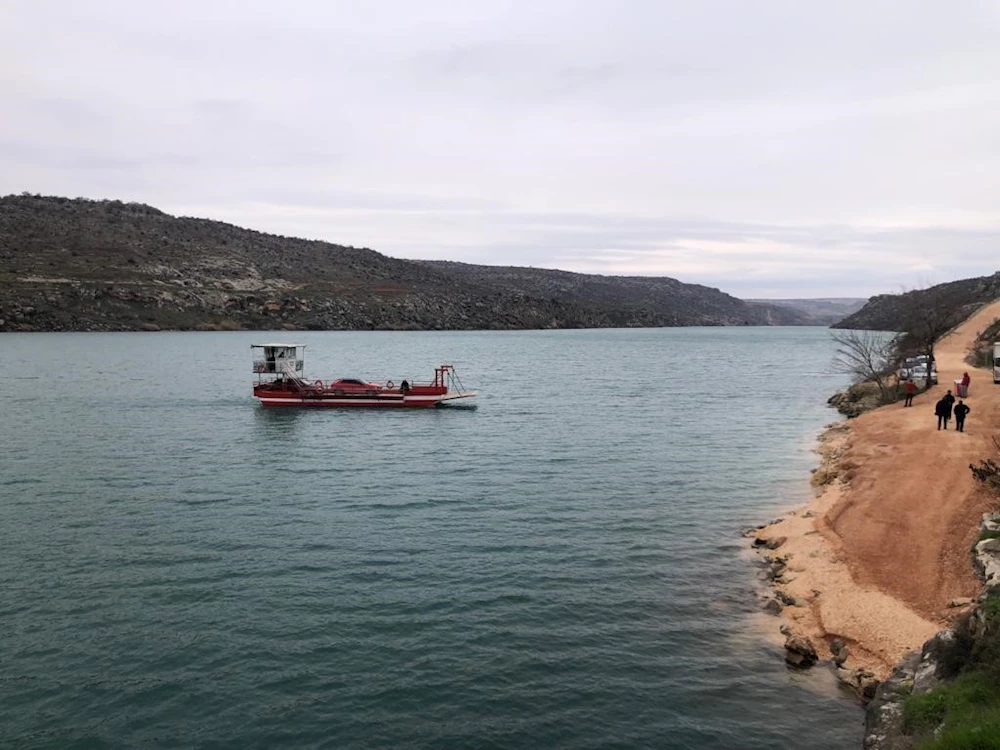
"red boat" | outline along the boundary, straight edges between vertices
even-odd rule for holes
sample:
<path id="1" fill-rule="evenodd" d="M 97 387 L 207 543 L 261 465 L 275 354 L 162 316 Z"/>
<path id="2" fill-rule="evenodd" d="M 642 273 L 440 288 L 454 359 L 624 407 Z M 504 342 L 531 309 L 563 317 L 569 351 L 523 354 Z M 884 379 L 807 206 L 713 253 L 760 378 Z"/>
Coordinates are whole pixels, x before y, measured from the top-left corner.
<path id="1" fill-rule="evenodd" d="M 391 379 L 383 384 L 348 378 L 325 382 L 321 380 L 309 381 L 304 377 L 304 346 L 295 344 L 265 344 L 251 346 L 254 352 L 253 371 L 256 376 L 253 393 L 263 406 L 331 407 L 436 407 L 476 396 L 475 391 L 465 390 L 451 365 L 442 365 L 435 369 L 433 382 L 421 383 L 402 380 L 397 386 Z"/>

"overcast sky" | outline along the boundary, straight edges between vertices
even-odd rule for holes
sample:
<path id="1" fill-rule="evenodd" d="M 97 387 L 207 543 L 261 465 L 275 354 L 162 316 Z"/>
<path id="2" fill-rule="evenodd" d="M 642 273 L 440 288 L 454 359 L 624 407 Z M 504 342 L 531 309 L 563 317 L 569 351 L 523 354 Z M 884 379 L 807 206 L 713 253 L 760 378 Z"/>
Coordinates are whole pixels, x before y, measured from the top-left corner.
<path id="1" fill-rule="evenodd" d="M 258 0 L 1 0 L 0 5 L 0 193 L 32 192 L 147 202 L 172 213 L 214 218 L 266 231 L 370 247 L 397 257 L 540 266 L 597 273 L 663 275 L 716 286 L 740 296 L 858 296 L 993 272 L 1000 267 L 1000 11 L 998 2 L 633 0 L 563 2 Z"/>

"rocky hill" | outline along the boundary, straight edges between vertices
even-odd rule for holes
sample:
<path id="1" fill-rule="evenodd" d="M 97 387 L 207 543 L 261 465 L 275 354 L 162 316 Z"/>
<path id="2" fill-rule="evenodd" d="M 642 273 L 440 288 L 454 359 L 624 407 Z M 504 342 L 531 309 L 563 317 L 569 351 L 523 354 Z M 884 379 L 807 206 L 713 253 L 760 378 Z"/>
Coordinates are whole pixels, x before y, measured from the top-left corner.
<path id="1" fill-rule="evenodd" d="M 0 197 L 0 331 L 211 329 L 482 329 L 801 324 L 807 319 L 796 310 L 741 301 L 717 290 L 664 278 L 597 276 L 527 268 L 500 268 L 443 262 L 418 262 L 390 258 L 372 250 L 266 234 L 204 219 L 179 218 L 142 204 L 21 195 Z"/>
<path id="2" fill-rule="evenodd" d="M 484 266 L 445 261 L 423 261 L 423 265 L 443 272 L 452 277 L 477 286 L 498 286 L 527 298 L 556 300 L 563 304 L 581 307 L 594 307 L 607 311 L 610 326 L 741 325 L 747 323 L 757 325 L 794 325 L 804 323 L 806 316 L 780 309 L 776 306 L 739 301 L 715 288 L 681 282 L 668 277 L 624 277 L 580 274 L 557 270 L 517 267 Z M 734 309 L 733 301 L 740 302 Z"/>
<path id="3" fill-rule="evenodd" d="M 910 331 L 914 326 L 914 317 L 919 310 L 933 309 L 942 317 L 956 323 L 968 317 L 973 310 L 985 303 L 1000 298 L 1000 271 L 990 276 L 979 277 L 956 281 L 895 295 L 880 295 L 873 297 L 858 311 L 838 322 L 832 327 L 839 328 L 890 331 Z"/>
<path id="4" fill-rule="evenodd" d="M 793 309 L 804 314 L 815 325 L 831 325 L 856 312 L 866 304 L 868 298 L 814 298 L 810 299 L 760 299 L 748 301 Z"/>

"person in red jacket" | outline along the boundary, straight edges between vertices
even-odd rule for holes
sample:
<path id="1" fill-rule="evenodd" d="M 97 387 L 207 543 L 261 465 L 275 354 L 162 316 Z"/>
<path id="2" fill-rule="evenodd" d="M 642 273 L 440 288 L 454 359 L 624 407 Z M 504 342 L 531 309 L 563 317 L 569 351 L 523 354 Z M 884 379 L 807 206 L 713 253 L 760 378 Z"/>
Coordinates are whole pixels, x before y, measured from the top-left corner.
<path id="1" fill-rule="evenodd" d="M 912 401 L 918 390 L 918 386 L 910 377 L 905 384 L 905 394 L 904 407 L 908 407 L 912 406 Z"/>

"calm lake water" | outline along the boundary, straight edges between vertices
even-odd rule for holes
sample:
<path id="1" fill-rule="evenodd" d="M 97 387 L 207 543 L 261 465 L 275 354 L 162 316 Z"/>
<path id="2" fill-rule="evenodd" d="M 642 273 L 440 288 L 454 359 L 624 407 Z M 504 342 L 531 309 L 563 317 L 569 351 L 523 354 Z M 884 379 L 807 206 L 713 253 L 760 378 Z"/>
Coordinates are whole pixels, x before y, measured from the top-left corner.
<path id="1" fill-rule="evenodd" d="M 823 403 L 842 380 L 828 372 L 833 346 L 823 328 L 732 328 L 474 333 L 322 333 L 2 334 L 0 341 L 0 627 L 0 746 L 25 748 L 855 748 L 860 741 L 862 712 L 820 672 L 804 676 L 785 669 L 779 648 L 760 635 L 779 623 L 756 613 L 756 572 L 739 532 L 807 496 L 812 442 L 819 428 L 836 417 Z M 265 411 L 250 398 L 250 344 L 277 338 L 305 343 L 309 378 L 426 379 L 440 362 L 455 362 L 466 385 L 482 390 L 477 411 Z"/>

